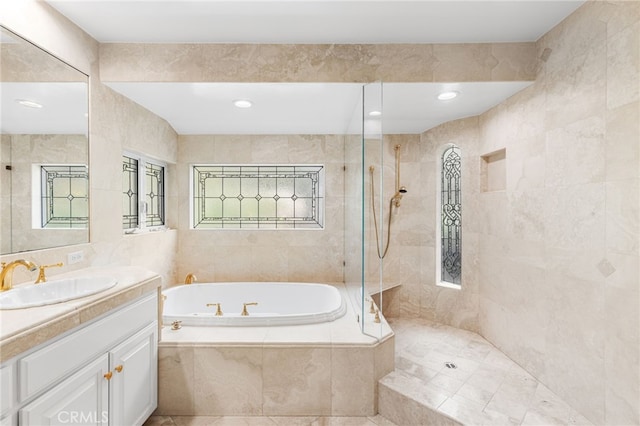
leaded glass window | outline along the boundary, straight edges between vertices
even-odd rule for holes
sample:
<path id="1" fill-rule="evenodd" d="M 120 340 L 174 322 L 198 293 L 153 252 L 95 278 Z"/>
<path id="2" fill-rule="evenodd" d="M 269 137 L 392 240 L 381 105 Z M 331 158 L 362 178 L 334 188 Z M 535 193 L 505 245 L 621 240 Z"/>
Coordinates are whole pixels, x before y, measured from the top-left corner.
<path id="1" fill-rule="evenodd" d="M 195 165 L 192 173 L 193 228 L 208 229 L 322 229 L 324 224 L 324 167 L 320 165 Z"/>
<path id="2" fill-rule="evenodd" d="M 88 224 L 88 168 L 84 165 L 44 165 L 40 166 L 41 174 L 41 205 L 42 209 L 41 220 L 41 228 L 86 228 Z"/>
<path id="3" fill-rule="evenodd" d="M 123 174 L 122 178 L 123 190 L 123 228 L 126 229 L 136 228 L 139 224 L 138 205 L 138 160 L 123 155 Z"/>
<path id="4" fill-rule="evenodd" d="M 133 155 L 123 155 L 123 177 L 122 181 L 123 189 L 123 229 L 130 230 L 161 226 L 165 225 L 165 166 L 152 161 L 141 156 Z"/>
<path id="5" fill-rule="evenodd" d="M 453 145 L 445 150 L 442 156 L 441 189 L 441 281 L 461 285 L 461 262 L 462 258 L 461 237 L 462 226 L 461 219 L 461 152 L 457 146 Z"/>
<path id="6" fill-rule="evenodd" d="M 164 225 L 164 167 L 150 163 L 146 163 L 146 173 L 145 198 L 147 203 L 146 218 L 146 226 L 159 226 Z"/>

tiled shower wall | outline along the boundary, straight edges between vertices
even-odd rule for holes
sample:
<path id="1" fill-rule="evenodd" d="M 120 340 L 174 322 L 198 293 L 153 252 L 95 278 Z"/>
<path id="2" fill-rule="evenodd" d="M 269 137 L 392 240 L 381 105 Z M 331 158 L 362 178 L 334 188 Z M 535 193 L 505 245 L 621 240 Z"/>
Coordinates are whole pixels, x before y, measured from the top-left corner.
<path id="1" fill-rule="evenodd" d="M 403 183 L 409 189 L 395 222 L 394 241 L 384 274 L 404 285 L 387 293 L 386 301 L 391 315 L 425 317 L 479 332 L 596 424 L 640 424 L 640 287 L 639 283 L 640 109 L 639 99 L 640 51 L 640 2 L 589 2 L 537 42 L 541 66 L 535 84 L 481 116 L 446 123 L 421 135 L 419 141 L 410 136 L 388 137 L 388 159 L 396 142 L 403 143 L 407 150 L 403 162 Z M 440 147 L 449 142 L 461 146 L 463 154 L 463 291 L 434 286 L 435 193 Z M 507 155 L 504 162 L 505 189 L 482 192 L 481 157 L 503 149 Z M 416 230 L 410 237 L 403 235 L 403 228 Z"/>
<path id="2" fill-rule="evenodd" d="M 640 367 L 639 254 L 640 138 L 640 2 L 589 2 L 537 42 L 542 61 L 536 84 L 480 117 L 480 155 L 506 147 L 506 191 L 480 194 L 477 213 L 480 217 L 478 275 L 480 283 L 480 332 L 596 424 L 640 424 Z"/>

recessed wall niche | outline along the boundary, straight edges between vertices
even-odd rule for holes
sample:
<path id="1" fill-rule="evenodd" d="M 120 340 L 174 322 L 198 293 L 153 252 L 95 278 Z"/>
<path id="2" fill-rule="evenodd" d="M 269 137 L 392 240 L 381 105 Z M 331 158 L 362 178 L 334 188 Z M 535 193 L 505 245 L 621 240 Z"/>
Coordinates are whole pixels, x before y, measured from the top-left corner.
<path id="1" fill-rule="evenodd" d="M 481 192 L 490 192 L 506 190 L 506 149 L 504 148 L 481 156 Z"/>

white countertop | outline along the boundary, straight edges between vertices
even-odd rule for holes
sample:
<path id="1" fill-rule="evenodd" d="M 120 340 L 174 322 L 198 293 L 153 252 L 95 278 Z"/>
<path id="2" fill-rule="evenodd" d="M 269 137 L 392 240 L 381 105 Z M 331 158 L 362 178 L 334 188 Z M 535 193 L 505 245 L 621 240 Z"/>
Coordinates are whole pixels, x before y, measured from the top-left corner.
<path id="1" fill-rule="evenodd" d="M 70 277 L 107 275 L 116 279 L 118 283 L 109 289 L 89 296 L 55 304 L 21 309 L 0 310 L 0 362 L 3 362 L 81 324 L 99 316 L 150 291 L 159 289 L 161 285 L 161 277 L 157 274 L 144 268 L 127 266 L 125 267 L 93 267 L 53 276 L 50 280 Z M 25 285 L 35 285 L 31 282 L 14 285 L 16 288 Z"/>

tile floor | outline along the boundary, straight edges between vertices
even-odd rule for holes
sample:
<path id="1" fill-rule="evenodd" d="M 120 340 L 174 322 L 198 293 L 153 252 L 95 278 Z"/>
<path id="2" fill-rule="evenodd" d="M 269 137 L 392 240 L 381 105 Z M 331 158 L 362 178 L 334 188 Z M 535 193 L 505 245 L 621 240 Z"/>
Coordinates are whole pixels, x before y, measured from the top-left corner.
<path id="1" fill-rule="evenodd" d="M 385 378 L 387 385 L 406 391 L 412 388 L 419 389 L 419 394 L 425 398 L 424 403 L 464 424 L 477 425 L 593 425 L 547 388 L 478 334 L 420 319 L 389 319 L 396 336 L 396 369 L 392 377 Z M 152 416 L 144 426 L 321 426 L 396 426 L 394 423 L 379 415 L 374 417 L 258 417 Z M 446 362 L 454 363 L 457 368 L 447 368 Z"/>
<path id="2" fill-rule="evenodd" d="M 589 421 L 574 410 L 546 387 L 478 334 L 420 319 L 390 319 L 389 323 L 396 334 L 396 361 L 394 374 L 383 379 L 387 384 L 404 391 L 414 387 L 430 406 L 464 424 L 477 425 L 592 425 Z M 448 368 L 445 364 L 449 362 L 454 363 L 457 368 Z"/>

